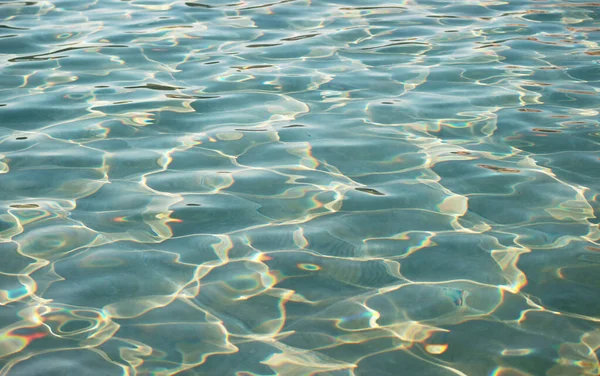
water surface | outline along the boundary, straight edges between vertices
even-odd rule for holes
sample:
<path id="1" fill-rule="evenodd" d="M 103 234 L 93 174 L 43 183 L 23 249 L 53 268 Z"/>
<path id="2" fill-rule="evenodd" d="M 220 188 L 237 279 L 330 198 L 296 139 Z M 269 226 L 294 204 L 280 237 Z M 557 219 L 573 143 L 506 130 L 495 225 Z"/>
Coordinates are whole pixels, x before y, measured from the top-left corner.
<path id="1" fill-rule="evenodd" d="M 599 374 L 600 334 L 600 125 L 600 3 L 580 1 L 361 0 L 69 0 L 25 1 L 0 1 L 0 375 L 46 375 L 373 376 L 574 376 Z"/>

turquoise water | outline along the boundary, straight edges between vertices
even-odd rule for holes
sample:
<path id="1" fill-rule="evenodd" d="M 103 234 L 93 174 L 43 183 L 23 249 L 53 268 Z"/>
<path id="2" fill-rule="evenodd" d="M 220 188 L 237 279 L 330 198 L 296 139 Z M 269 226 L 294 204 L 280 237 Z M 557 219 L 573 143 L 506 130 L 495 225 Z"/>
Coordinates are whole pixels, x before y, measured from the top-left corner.
<path id="1" fill-rule="evenodd" d="M 375 376 L 574 376 L 599 374 L 600 336 L 600 3 L 579 1 L 373 0 L 70 0 L 28 1 L 2 0 L 0 14 L 0 376 L 42 375 Z"/>

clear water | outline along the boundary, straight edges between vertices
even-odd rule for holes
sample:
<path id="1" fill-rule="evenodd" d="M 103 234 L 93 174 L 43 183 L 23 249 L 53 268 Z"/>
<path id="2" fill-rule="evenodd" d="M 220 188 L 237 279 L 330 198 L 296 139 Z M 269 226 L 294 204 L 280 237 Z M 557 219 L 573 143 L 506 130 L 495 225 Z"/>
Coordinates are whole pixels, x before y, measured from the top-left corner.
<path id="1" fill-rule="evenodd" d="M 0 375 L 49 375 L 370 376 L 401 375 L 570 376 L 599 374 L 600 332 L 600 116 L 600 3 L 578 1 L 374 0 L 47 0 L 3 0 L 0 11 Z"/>

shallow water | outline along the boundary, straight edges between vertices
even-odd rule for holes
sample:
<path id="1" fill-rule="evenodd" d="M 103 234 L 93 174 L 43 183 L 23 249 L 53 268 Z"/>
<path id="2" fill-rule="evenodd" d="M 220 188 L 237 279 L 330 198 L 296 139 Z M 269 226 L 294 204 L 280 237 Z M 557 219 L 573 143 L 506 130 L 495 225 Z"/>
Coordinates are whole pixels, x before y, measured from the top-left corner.
<path id="1" fill-rule="evenodd" d="M 25 1 L 0 1 L 0 375 L 280 375 L 284 376 L 417 375 L 571 376 L 600 374 L 600 310 L 600 126 L 600 3 L 579 1 L 371 0 L 191 0 L 75 0 Z"/>

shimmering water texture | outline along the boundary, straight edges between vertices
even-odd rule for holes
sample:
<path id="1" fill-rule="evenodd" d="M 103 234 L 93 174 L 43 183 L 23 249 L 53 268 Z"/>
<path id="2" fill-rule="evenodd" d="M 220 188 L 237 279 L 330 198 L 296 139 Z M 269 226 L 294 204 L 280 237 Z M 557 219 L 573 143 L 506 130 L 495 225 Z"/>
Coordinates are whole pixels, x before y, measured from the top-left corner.
<path id="1" fill-rule="evenodd" d="M 600 3 L 582 1 L 370 0 L 61 0 L 37 1 L 1 0 L 0 13 L 0 376 L 58 375 L 365 376 L 574 376 L 599 374 L 600 332 L 600 124 Z"/>

